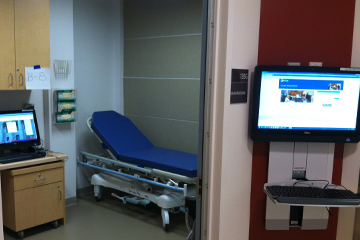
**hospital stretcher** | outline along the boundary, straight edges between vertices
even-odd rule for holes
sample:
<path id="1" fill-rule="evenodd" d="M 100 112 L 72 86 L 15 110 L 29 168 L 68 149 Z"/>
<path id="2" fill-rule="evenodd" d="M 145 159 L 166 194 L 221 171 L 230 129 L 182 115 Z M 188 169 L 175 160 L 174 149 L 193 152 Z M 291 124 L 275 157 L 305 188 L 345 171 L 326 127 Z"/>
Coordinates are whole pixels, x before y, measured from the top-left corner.
<path id="1" fill-rule="evenodd" d="M 94 193 L 97 201 L 101 200 L 102 188 L 105 187 L 119 190 L 131 195 L 123 197 L 112 194 L 113 196 L 118 198 L 125 203 L 141 204 L 145 206 L 151 202 L 157 204 L 161 209 L 164 230 L 168 230 L 169 226 L 169 212 L 177 212 L 184 209 L 185 198 L 195 196 L 197 175 L 197 155 L 174 150 L 155 147 L 129 119 L 114 111 L 102 111 L 100 112 L 94 112 L 92 118 L 88 119 L 87 124 L 90 130 L 96 135 L 100 142 L 110 155 L 109 158 L 85 152 L 81 152 L 83 156 L 83 160 L 78 162 L 79 164 L 101 170 L 99 174 L 94 174 L 91 178 L 91 184 L 94 185 Z M 189 230 L 190 228 L 188 221 L 185 221 Z"/>

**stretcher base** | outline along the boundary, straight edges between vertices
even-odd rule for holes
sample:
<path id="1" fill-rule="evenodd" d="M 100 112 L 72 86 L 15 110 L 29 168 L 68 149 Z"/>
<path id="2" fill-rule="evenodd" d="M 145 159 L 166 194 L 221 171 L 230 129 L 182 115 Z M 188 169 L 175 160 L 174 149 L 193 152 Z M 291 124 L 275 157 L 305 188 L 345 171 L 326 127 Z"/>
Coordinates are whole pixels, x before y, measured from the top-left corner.
<path id="1" fill-rule="evenodd" d="M 174 209 L 178 209 L 184 206 L 185 200 L 185 196 L 183 192 L 176 191 L 169 189 L 163 188 L 146 183 L 142 182 L 138 180 L 131 179 L 106 172 L 100 172 L 102 173 L 94 174 L 91 178 L 91 183 L 94 187 L 94 194 L 97 201 L 101 200 L 102 194 L 102 188 L 104 187 L 114 189 L 130 194 L 135 197 L 132 198 L 130 197 L 123 198 L 117 197 L 125 202 L 145 205 L 149 202 L 153 202 L 161 208 L 161 213 L 163 221 L 163 228 L 167 231 L 169 227 L 169 212 L 173 211 Z M 195 190 L 193 186 L 190 186 L 187 191 L 188 194 L 194 194 Z"/>

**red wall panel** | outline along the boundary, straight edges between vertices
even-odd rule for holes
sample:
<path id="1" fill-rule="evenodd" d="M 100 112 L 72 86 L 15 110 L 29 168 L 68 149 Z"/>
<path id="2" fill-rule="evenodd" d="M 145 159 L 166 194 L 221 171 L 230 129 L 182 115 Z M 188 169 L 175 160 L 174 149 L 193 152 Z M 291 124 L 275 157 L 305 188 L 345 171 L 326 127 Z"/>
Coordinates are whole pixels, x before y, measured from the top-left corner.
<path id="1" fill-rule="evenodd" d="M 324 66 L 333 66 L 350 67 L 351 58 L 355 5 L 355 0 L 262 0 L 261 5 L 258 64 L 277 65 L 285 65 L 289 62 L 301 62 L 301 65 L 307 65 L 311 62 L 322 62 Z M 250 219 L 249 240 L 265 239 L 270 240 L 288 239 L 297 240 L 316 240 L 320 239 L 335 240 L 336 236 L 338 208 L 332 208 L 327 230 L 301 230 L 297 228 L 291 228 L 287 231 L 271 231 L 265 229 L 266 196 L 262 189 L 267 180 L 269 142 L 254 142 L 253 150 Z M 333 183 L 340 184 L 341 179 L 344 144 L 336 144 L 333 175 Z"/>
<path id="2" fill-rule="evenodd" d="M 260 64 L 266 64 L 285 65 L 289 62 L 301 62 L 302 65 L 308 65 L 310 61 L 316 61 L 323 62 L 323 66 L 339 66 L 343 67 L 350 66 L 351 60 L 352 42 L 354 22 L 355 0 L 262 0 L 261 7 L 260 32 L 258 62 Z"/>

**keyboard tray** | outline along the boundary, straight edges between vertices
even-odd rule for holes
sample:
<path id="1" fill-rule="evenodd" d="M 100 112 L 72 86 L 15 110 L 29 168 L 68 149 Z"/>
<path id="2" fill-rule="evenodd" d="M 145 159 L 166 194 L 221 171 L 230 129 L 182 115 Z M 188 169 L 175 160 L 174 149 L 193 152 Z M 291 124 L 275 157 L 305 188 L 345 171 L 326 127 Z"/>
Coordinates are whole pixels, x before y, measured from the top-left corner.
<path id="1" fill-rule="evenodd" d="M 356 194 L 349 190 L 339 189 L 325 189 L 313 187 L 282 186 L 276 185 L 269 185 L 265 184 L 264 191 L 271 200 L 275 203 L 292 205 L 307 206 L 334 206 L 339 207 L 344 206 L 360 206 L 360 197 Z"/>

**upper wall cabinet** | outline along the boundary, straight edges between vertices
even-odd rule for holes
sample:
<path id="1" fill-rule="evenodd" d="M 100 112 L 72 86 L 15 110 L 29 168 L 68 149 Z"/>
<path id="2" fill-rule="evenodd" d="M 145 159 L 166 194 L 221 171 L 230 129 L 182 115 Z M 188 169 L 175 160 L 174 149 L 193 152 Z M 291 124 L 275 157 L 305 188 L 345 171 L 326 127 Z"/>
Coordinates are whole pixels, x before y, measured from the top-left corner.
<path id="1" fill-rule="evenodd" d="M 0 90 L 17 90 L 26 88 L 25 77 L 25 67 L 30 67 L 37 65 L 48 68 L 50 67 L 50 35 L 49 12 L 49 0 L 0 0 L 0 44 L 1 48 L 0 55 Z"/>
<path id="2" fill-rule="evenodd" d="M 15 78 L 15 57 L 14 34 L 14 2 L 7 0 L 0 0 L 0 45 L 1 49 L 0 54 L 0 89 L 16 89 Z"/>

